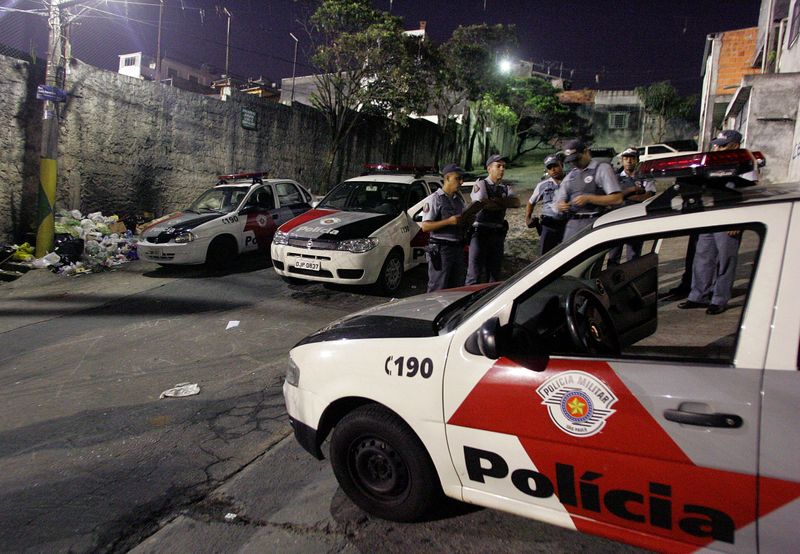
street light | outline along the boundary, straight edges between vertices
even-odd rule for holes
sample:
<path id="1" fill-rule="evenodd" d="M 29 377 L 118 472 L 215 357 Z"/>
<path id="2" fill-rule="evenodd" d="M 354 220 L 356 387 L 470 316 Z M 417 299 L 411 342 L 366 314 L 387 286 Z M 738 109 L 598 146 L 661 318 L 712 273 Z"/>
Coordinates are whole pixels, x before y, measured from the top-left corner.
<path id="1" fill-rule="evenodd" d="M 505 58 L 499 61 L 499 68 L 501 72 L 502 73 L 506 74 L 510 73 L 512 68 L 512 64 L 511 60 Z"/>
<path id="2" fill-rule="evenodd" d="M 290 32 L 289 34 L 291 38 L 295 41 L 294 50 L 293 66 L 292 77 L 292 83 L 290 105 L 294 104 L 293 103 L 295 88 L 295 73 L 297 53 L 297 49 L 299 41 L 295 35 Z"/>
<path id="3" fill-rule="evenodd" d="M 228 16 L 227 27 L 226 48 L 225 71 L 225 76 L 229 78 L 229 52 L 230 36 L 230 32 L 231 18 L 232 16 L 227 7 L 223 7 L 223 12 Z"/>

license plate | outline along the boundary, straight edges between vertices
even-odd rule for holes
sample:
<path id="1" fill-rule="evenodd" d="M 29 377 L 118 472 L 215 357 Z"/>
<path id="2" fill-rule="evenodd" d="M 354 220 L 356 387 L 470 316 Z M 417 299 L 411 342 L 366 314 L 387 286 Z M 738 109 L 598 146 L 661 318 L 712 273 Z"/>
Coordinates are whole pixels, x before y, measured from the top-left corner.
<path id="1" fill-rule="evenodd" d="M 294 267 L 298 269 L 302 269 L 314 271 L 319 271 L 321 267 L 320 262 L 316 260 L 312 260 L 297 259 L 295 262 Z"/>

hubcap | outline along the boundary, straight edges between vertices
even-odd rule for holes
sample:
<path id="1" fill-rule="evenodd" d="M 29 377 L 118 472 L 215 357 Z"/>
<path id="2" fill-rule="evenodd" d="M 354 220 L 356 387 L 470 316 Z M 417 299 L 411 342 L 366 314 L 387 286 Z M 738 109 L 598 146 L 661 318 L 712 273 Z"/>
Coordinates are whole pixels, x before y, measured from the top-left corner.
<path id="1" fill-rule="evenodd" d="M 384 499 L 392 499 L 403 493 L 408 485 L 408 473 L 405 465 L 397 452 L 386 442 L 377 438 L 371 437 L 361 439 L 353 445 L 351 452 L 351 470 L 356 481 L 366 493 L 372 496 Z"/>
<path id="2" fill-rule="evenodd" d="M 400 258 L 395 257 L 389 260 L 385 273 L 385 280 L 386 288 L 393 290 L 399 287 L 402 277 L 402 270 Z"/>

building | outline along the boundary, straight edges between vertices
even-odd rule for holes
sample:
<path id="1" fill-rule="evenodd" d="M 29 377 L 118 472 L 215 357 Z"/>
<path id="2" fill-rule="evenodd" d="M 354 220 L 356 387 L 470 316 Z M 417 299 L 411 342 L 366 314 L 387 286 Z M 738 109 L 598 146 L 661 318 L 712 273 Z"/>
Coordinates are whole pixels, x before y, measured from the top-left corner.
<path id="1" fill-rule="evenodd" d="M 729 88 L 729 95 L 715 130 L 721 128 L 731 128 L 743 133 L 745 148 L 762 151 L 768 162 L 762 173 L 762 182 L 800 181 L 800 124 L 797 117 L 800 112 L 800 0 L 762 0 L 758 27 L 753 29 L 752 49 L 746 59 L 747 71 Z M 706 63 L 713 71 L 715 60 L 712 53 Z"/>
<path id="2" fill-rule="evenodd" d="M 219 75 L 212 72 L 210 66 L 204 65 L 198 68 L 164 56 L 161 60 L 161 75 L 159 80 L 164 83 L 184 89 L 207 94 L 211 92 L 210 88 L 214 80 L 219 79 Z M 118 73 L 139 79 L 152 80 L 157 80 L 157 64 L 155 59 L 140 52 L 119 55 L 119 66 Z"/>

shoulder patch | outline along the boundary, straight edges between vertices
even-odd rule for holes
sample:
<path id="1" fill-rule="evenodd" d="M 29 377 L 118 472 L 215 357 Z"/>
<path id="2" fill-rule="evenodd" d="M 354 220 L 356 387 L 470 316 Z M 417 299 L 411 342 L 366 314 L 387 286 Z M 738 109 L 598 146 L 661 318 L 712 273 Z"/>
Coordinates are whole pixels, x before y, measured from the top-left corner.
<path id="1" fill-rule="evenodd" d="M 424 213 L 428 213 L 430 211 L 430 207 L 429 203 L 426 202 L 423 206 L 423 211 Z"/>
<path id="2" fill-rule="evenodd" d="M 480 185 L 476 182 L 473 187 L 472 192 L 473 193 L 475 194 L 479 192 L 480 190 Z"/>

